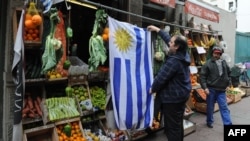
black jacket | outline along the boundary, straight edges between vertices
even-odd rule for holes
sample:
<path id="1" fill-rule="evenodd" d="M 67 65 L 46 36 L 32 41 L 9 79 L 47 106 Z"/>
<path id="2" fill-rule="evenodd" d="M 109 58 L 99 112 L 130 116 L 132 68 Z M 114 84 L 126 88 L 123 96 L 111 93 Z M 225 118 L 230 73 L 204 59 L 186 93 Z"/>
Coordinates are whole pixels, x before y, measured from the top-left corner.
<path id="1" fill-rule="evenodd" d="M 178 52 L 176 54 L 170 55 L 167 58 L 165 62 L 157 74 L 152 85 L 151 90 L 152 92 L 156 92 L 160 97 L 162 103 L 178 103 L 186 101 L 189 97 L 192 88 L 190 80 L 190 73 L 189 69 L 190 61 L 190 57 L 188 53 L 185 54 Z M 170 39 L 170 36 L 164 32 L 160 31 L 159 34 L 166 43 L 168 43 Z"/>
<path id="2" fill-rule="evenodd" d="M 200 83 L 202 88 L 205 89 L 210 87 L 216 89 L 216 90 L 220 90 L 225 91 L 225 89 L 229 86 L 230 80 L 230 73 L 231 71 L 225 60 L 222 61 L 222 64 L 223 72 L 221 76 L 219 75 L 219 71 L 216 63 L 214 58 L 212 58 L 208 60 L 207 61 L 202 67 L 200 73 Z"/>

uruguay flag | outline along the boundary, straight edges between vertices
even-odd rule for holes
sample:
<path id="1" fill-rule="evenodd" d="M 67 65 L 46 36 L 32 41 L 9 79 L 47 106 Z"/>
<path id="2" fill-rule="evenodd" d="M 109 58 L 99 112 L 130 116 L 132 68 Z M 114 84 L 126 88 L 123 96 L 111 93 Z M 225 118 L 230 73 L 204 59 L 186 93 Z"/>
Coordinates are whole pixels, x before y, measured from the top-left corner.
<path id="1" fill-rule="evenodd" d="M 121 130 L 134 129 L 143 129 L 151 126 L 153 119 L 153 107 L 154 103 L 153 96 L 149 94 L 149 90 L 153 80 L 152 61 L 151 38 L 151 32 L 147 31 L 147 30 L 128 23 L 118 21 L 110 17 L 108 18 L 109 26 L 109 45 L 110 83 L 111 89 L 112 99 L 114 110 L 114 114 L 116 122 L 117 127 Z"/>

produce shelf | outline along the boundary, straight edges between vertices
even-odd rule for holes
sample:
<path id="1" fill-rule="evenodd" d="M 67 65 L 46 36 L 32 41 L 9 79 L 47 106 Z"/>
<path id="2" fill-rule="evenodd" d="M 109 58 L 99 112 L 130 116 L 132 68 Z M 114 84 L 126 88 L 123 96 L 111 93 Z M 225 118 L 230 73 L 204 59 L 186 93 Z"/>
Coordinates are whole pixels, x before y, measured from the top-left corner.
<path id="1" fill-rule="evenodd" d="M 127 130 L 129 136 L 131 141 L 135 141 L 146 137 L 148 134 L 146 131 L 147 130 L 141 130 L 133 131 L 129 131 Z"/>
<path id="2" fill-rule="evenodd" d="M 63 77 L 61 78 L 47 79 L 46 80 L 47 83 L 58 83 L 68 81 L 68 77 Z"/>
<path id="3" fill-rule="evenodd" d="M 22 120 L 22 124 L 25 125 L 23 124 L 28 124 L 38 122 L 43 121 L 42 118 L 43 117 L 39 117 L 37 118 L 26 118 Z"/>
<path id="4" fill-rule="evenodd" d="M 36 79 L 26 79 L 25 82 L 27 84 L 42 83 L 45 82 L 46 79 L 44 78 L 40 78 Z"/>

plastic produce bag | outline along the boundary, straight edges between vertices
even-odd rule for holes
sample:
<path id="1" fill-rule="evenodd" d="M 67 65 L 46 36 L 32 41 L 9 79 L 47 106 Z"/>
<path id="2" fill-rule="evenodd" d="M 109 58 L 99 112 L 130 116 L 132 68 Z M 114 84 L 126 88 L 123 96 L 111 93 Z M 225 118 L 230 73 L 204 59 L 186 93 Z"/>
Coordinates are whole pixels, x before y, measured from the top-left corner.
<path id="1" fill-rule="evenodd" d="M 25 24 L 24 40 L 27 41 L 36 42 L 41 40 L 41 36 L 42 28 L 41 28 L 43 21 L 42 17 L 39 13 L 34 2 L 30 2 L 30 3 L 25 15 L 24 26 Z"/>
<path id="2" fill-rule="evenodd" d="M 82 105 L 84 105 L 87 110 L 92 110 L 93 108 L 93 107 L 92 103 L 90 99 L 88 99 L 83 101 L 79 104 Z"/>

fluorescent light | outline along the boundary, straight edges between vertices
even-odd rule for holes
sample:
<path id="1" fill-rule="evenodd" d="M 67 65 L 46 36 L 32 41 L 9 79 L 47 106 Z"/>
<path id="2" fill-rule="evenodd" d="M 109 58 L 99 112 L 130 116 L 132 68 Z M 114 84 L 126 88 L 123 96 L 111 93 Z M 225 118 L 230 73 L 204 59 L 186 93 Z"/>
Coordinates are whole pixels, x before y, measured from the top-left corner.
<path id="1" fill-rule="evenodd" d="M 53 0 L 53 4 L 56 4 L 64 1 L 65 0 Z"/>
<path id="2" fill-rule="evenodd" d="M 65 0 L 68 2 L 72 3 L 86 7 L 93 9 L 97 9 L 97 7 L 92 5 L 81 2 L 80 2 L 76 0 Z"/>

